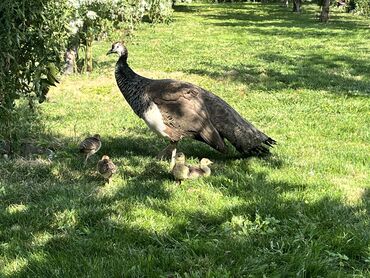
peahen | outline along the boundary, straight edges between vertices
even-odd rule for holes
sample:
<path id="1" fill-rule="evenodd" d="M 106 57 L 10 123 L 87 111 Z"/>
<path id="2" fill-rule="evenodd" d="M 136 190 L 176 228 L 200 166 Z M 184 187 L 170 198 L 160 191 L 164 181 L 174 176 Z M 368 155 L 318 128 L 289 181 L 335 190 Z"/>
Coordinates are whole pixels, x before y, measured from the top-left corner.
<path id="1" fill-rule="evenodd" d="M 115 42 L 107 54 L 117 53 L 119 57 L 115 69 L 115 77 L 119 88 L 126 100 L 137 115 L 144 120 L 153 131 L 169 140 L 170 144 L 157 156 L 161 157 L 168 156 L 175 151 L 178 141 L 185 137 L 189 137 L 206 143 L 213 148 L 223 153 L 228 152 L 224 141 L 225 137 L 241 153 L 247 155 L 260 155 L 269 153 L 269 148 L 277 142 L 257 129 L 250 123 L 241 117 L 232 107 L 219 97 L 191 83 L 169 79 L 156 80 L 143 77 L 135 73 L 127 64 L 128 53 L 127 49 L 122 42 Z"/>

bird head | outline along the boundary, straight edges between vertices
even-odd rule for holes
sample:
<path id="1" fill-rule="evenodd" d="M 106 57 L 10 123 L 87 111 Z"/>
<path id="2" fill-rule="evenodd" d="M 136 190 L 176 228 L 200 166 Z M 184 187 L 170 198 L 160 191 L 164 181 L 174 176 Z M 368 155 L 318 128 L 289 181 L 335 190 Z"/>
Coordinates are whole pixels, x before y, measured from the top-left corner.
<path id="1" fill-rule="evenodd" d="M 120 56 L 126 55 L 127 57 L 127 48 L 125 47 L 123 42 L 116 42 L 114 43 L 113 43 L 111 48 L 107 53 L 107 55 L 114 53 L 116 53 Z"/>
<path id="2" fill-rule="evenodd" d="M 175 159 L 176 163 L 185 163 L 185 157 L 184 153 L 180 152 L 176 154 Z"/>
<path id="3" fill-rule="evenodd" d="M 101 159 L 101 161 L 103 161 L 105 163 L 109 162 L 109 158 L 110 159 L 108 155 L 103 155 Z"/>
<path id="4" fill-rule="evenodd" d="M 206 158 L 202 158 L 200 162 L 200 165 L 203 166 L 207 166 L 211 164 L 212 164 L 214 163 L 210 160 Z"/>

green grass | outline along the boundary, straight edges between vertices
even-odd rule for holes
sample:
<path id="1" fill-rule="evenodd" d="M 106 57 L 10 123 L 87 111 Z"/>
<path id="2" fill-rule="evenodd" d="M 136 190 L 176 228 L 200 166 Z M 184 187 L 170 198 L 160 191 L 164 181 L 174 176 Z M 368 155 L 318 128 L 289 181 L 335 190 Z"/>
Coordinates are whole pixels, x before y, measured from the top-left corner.
<path id="1" fill-rule="evenodd" d="M 142 121 L 136 117 L 120 94 L 113 76 L 115 57 L 104 56 L 110 46 L 109 42 L 94 43 L 94 54 L 97 70 L 89 75 L 64 77 L 60 85 L 50 93 L 48 101 L 40 107 L 41 115 L 30 123 L 24 118 L 21 132 L 42 145 L 56 148 L 56 155 L 51 162 L 45 158 L 0 160 L 0 277 L 264 277 L 370 277 L 370 188 L 369 179 L 370 67 L 369 20 L 333 11 L 329 24 L 319 24 L 315 18 L 319 7 L 307 5 L 301 15 L 294 14 L 277 5 L 241 4 L 208 5 L 194 4 L 176 7 L 174 21 L 168 25 L 142 25 L 127 43 L 130 64 L 138 72 L 147 77 L 182 79 L 199 85 L 219 95 L 259 128 L 279 142 L 269 159 L 245 158 L 224 157 L 203 144 L 187 139 L 178 146 L 194 164 L 203 156 L 214 160 L 212 177 L 184 182 L 179 186 L 172 182 L 167 161 L 158 161 L 153 157 L 167 144 L 164 140 L 151 133 Z M 77 143 L 87 134 L 101 133 L 104 144 L 99 154 L 93 157 L 86 168 L 81 167 L 83 159 L 76 153 Z M 120 169 L 111 182 L 105 185 L 95 172 L 95 165 L 101 154 L 109 154 Z"/>

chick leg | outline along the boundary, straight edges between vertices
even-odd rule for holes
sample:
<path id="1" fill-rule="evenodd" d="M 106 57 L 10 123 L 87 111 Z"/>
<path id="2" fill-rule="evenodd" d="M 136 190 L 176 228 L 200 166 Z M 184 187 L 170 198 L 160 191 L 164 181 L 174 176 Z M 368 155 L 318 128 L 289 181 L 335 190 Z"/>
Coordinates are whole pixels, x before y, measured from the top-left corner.
<path id="1" fill-rule="evenodd" d="M 172 150 L 171 159 L 170 165 L 169 167 L 169 171 L 171 172 L 175 165 L 175 162 L 176 150 L 177 152 L 176 148 Z"/>
<path id="2" fill-rule="evenodd" d="M 90 155 L 88 154 L 86 154 L 86 157 L 84 161 L 84 166 L 86 166 L 87 162 L 88 159 Z"/>
<path id="3" fill-rule="evenodd" d="M 176 154 L 177 143 L 179 142 L 175 141 L 177 142 L 170 142 L 170 144 L 164 149 L 160 152 L 159 153 L 156 157 L 161 160 L 164 159 L 169 159 Z"/>

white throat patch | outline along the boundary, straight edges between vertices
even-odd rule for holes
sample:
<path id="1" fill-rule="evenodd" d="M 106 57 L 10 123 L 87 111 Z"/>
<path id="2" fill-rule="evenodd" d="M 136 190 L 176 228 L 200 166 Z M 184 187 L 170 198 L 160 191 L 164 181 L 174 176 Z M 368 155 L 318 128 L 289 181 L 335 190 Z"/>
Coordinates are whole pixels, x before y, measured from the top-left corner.
<path id="1" fill-rule="evenodd" d="M 158 107 L 155 103 L 151 103 L 147 110 L 143 113 L 143 118 L 144 120 L 151 130 L 164 137 L 169 137 L 165 132 L 165 125 L 160 111 Z"/>

